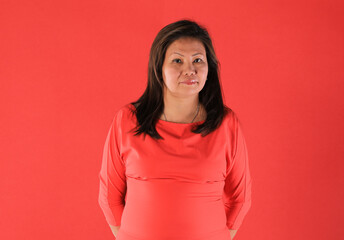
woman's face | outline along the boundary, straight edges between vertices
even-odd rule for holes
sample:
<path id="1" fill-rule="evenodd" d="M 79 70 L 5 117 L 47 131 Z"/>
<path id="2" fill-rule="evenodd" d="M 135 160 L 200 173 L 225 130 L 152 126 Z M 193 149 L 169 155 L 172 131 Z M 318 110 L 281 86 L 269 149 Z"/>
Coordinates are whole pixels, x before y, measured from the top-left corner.
<path id="1" fill-rule="evenodd" d="M 208 66 L 206 54 L 206 51 L 202 42 L 193 38 L 180 38 L 170 44 L 166 51 L 164 62 L 162 68 L 162 74 L 165 85 L 164 89 L 167 94 L 171 94 L 177 97 L 185 97 L 199 93 L 205 84 L 208 72 Z M 185 81 L 189 81 L 191 80 L 195 80 L 195 84 L 186 84 Z"/>

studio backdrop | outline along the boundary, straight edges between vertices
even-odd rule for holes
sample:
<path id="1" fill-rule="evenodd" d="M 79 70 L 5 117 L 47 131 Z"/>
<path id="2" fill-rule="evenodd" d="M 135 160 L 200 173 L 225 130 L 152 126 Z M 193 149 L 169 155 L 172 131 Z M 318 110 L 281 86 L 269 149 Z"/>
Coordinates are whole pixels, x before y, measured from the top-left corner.
<path id="1" fill-rule="evenodd" d="M 115 239 L 98 204 L 99 180 L 98 176 L 105 138 L 115 112 L 122 106 L 137 99 L 146 87 L 149 51 L 154 37 L 163 26 L 183 18 L 195 20 L 209 30 L 220 64 L 220 76 L 225 103 L 238 114 L 246 139 L 252 178 L 252 206 L 234 239 L 243 240 L 298 240 L 343 239 L 343 210 L 344 104 L 344 54 L 343 1 L 323 0 L 205 1 L 152 1 L 134 1 L 76 0 L 63 1 L 43 0 L 19 1 L 0 1 L 0 130 L 1 134 L 0 167 L 0 239 L 61 240 Z"/>

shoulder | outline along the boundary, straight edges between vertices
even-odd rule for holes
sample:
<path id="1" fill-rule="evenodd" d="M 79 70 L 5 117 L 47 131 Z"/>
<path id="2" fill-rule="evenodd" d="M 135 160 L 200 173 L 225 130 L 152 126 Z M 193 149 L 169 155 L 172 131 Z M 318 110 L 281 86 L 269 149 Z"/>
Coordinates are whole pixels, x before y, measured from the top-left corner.
<path id="1" fill-rule="evenodd" d="M 242 126 L 242 122 L 241 124 L 240 118 L 236 112 L 229 108 L 229 110 L 225 116 L 223 122 L 224 128 L 227 136 L 230 142 L 234 143 L 241 137 L 239 136 L 243 134 Z"/>
<path id="2" fill-rule="evenodd" d="M 232 111 L 225 117 L 226 119 L 226 123 L 227 131 L 228 135 L 231 140 L 236 146 L 238 142 L 246 141 L 242 139 L 244 139 L 245 131 L 242 121 L 241 122 L 240 117 L 236 112 Z"/>
<path id="3" fill-rule="evenodd" d="M 225 115 L 223 120 L 224 124 L 232 128 L 237 126 L 237 125 L 239 121 L 238 115 L 236 113 L 233 109 L 226 106 L 225 107 Z"/>
<path id="4" fill-rule="evenodd" d="M 128 116 L 131 112 L 135 111 L 135 107 L 134 105 L 130 103 L 125 103 L 127 104 L 122 105 L 118 108 L 115 110 L 114 117 L 119 118 L 124 118 Z"/>
<path id="5" fill-rule="evenodd" d="M 117 128 L 122 129 L 129 129 L 135 126 L 136 122 L 136 118 L 135 111 L 136 110 L 134 105 L 130 103 L 127 103 L 122 105 L 118 108 L 115 111 L 113 119 L 113 123 Z"/>

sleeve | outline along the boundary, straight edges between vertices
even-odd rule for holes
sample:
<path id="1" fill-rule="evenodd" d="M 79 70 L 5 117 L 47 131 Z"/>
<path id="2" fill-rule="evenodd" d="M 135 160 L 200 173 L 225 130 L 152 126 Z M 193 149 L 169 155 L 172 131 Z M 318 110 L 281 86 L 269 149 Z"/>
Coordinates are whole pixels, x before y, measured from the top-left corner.
<path id="1" fill-rule="evenodd" d="M 223 198 L 224 202 L 227 221 L 226 225 L 229 229 L 238 230 L 242 223 L 244 218 L 251 206 L 251 187 L 252 181 L 249 168 L 248 154 L 247 151 L 246 144 L 240 124 L 238 119 L 235 115 L 233 125 L 230 129 L 235 130 L 231 133 L 232 139 L 232 147 L 234 154 L 229 158 L 227 154 L 227 168 L 224 189 Z"/>
<path id="2" fill-rule="evenodd" d="M 120 154 L 119 141 L 119 133 L 122 131 L 119 131 L 119 114 L 116 114 L 112 122 L 106 138 L 105 143 L 103 150 L 103 154 L 102 158 L 101 169 L 99 173 L 99 178 L 100 182 L 98 202 L 108 223 L 113 226 L 121 226 L 121 219 L 125 204 L 126 185 L 125 166 L 122 158 Z"/>

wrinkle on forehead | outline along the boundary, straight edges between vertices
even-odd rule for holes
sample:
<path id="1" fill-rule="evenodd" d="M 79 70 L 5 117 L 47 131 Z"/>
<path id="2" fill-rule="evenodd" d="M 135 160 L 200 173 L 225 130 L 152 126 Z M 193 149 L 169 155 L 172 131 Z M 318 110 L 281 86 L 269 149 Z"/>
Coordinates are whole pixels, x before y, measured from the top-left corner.
<path id="1" fill-rule="evenodd" d="M 169 55 L 173 54 L 174 52 L 178 52 L 182 54 L 184 52 L 199 52 L 205 55 L 206 53 L 203 43 L 199 40 L 194 38 L 188 37 L 184 37 L 174 41 L 169 47 L 168 46 L 167 52 L 171 53 Z"/>

